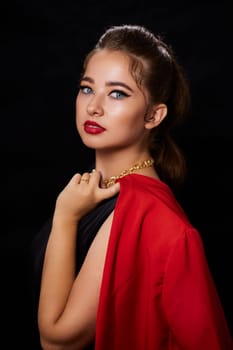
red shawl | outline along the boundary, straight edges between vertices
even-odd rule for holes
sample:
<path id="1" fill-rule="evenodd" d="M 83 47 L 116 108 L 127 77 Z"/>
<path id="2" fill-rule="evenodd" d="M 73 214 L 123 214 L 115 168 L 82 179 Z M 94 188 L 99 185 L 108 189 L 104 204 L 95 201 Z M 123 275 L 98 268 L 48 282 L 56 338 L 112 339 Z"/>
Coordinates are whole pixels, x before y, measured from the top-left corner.
<path id="1" fill-rule="evenodd" d="M 121 185 L 120 193 L 116 204 L 103 277 L 96 328 L 95 350 L 233 350 L 233 343 L 216 289 L 208 267 L 200 235 L 190 223 L 168 186 L 162 182 L 142 175 L 132 174 L 119 180 Z"/>

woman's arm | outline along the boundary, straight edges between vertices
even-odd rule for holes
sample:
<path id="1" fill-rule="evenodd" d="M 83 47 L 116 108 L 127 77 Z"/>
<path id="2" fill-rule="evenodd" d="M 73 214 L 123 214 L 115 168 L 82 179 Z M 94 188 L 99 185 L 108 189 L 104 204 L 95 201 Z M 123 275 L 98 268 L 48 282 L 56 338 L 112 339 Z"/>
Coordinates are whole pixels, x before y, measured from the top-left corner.
<path id="1" fill-rule="evenodd" d="M 100 176 L 97 172 L 91 175 L 89 184 L 80 182 L 81 175 L 76 175 L 58 197 L 54 213 L 52 228 L 46 251 L 43 270 L 38 315 L 38 319 L 41 342 L 44 350 L 55 350 L 60 349 L 64 350 L 81 349 L 93 339 L 95 334 L 95 325 L 104 263 L 111 226 L 112 220 L 112 213 L 101 227 L 92 244 L 89 250 L 83 265 L 77 277 L 75 277 L 75 253 L 77 229 L 78 223 L 81 217 L 95 206 L 100 201 L 108 197 L 115 195 L 119 190 L 119 185 L 111 188 L 110 192 L 104 189 L 100 189 L 98 185 Z"/>

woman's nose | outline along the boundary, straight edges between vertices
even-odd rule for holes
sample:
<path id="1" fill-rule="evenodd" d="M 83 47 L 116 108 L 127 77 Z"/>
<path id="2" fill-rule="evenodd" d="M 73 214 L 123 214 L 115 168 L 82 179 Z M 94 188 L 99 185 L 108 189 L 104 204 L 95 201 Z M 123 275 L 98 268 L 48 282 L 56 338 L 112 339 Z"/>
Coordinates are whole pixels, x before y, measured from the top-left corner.
<path id="1" fill-rule="evenodd" d="M 96 96 L 93 96 L 91 100 L 87 106 L 87 111 L 89 115 L 95 115 L 99 116 L 103 115 L 104 112 L 103 105 L 101 98 Z"/>

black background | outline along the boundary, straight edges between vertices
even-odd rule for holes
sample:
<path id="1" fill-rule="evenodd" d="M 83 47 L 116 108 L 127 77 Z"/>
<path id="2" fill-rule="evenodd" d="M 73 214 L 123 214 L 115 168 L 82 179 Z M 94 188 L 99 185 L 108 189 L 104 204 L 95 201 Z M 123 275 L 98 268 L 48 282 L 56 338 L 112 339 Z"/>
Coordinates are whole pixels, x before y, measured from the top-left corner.
<path id="1" fill-rule="evenodd" d="M 74 106 L 82 60 L 95 43 L 100 35 L 109 25 L 128 23 L 145 25 L 156 33 L 160 33 L 173 48 L 189 79 L 192 96 L 192 115 L 179 132 L 178 139 L 185 152 L 188 164 L 188 177 L 184 186 L 177 194 L 178 198 L 192 221 L 200 231 L 205 247 L 208 260 L 231 330 L 233 329 L 232 280 L 232 251 L 231 247 L 232 229 L 232 117 L 231 74 L 232 58 L 230 53 L 232 44 L 232 29 L 230 4 L 222 1 L 203 1 L 187 4 L 138 1 L 80 1 L 48 2 L 23 0 L 11 2 L 2 8 L 2 32 L 1 74 L 2 96 L 1 131 L 2 215 L 1 249 L 3 282 L 1 288 L 4 293 L 2 300 L 4 312 L 3 319 L 5 327 L 0 342 L 7 341 L 6 349 L 33 349 L 30 295 L 28 276 L 28 248 L 34 236 L 52 211 L 56 196 L 74 172 L 86 170 L 94 154 L 81 144 L 75 125 Z"/>

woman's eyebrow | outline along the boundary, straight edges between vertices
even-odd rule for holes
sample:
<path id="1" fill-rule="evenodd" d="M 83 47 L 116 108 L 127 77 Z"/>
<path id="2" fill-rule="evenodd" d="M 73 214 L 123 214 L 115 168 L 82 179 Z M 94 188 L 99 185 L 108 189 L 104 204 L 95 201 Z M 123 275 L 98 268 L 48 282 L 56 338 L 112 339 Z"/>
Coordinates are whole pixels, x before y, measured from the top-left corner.
<path id="1" fill-rule="evenodd" d="M 108 81 L 110 82 L 106 82 L 106 86 L 121 86 L 127 89 L 132 92 L 133 92 L 133 89 L 131 87 L 124 83 L 119 81 Z"/>
<path id="2" fill-rule="evenodd" d="M 127 89 L 132 92 L 133 92 L 133 89 L 128 85 L 122 82 L 118 81 L 109 81 L 104 85 L 109 86 L 121 86 Z M 88 76 L 83 76 L 85 77 L 82 77 L 80 81 L 85 81 L 90 83 L 94 83 L 95 82 L 94 79 Z"/>
<path id="3" fill-rule="evenodd" d="M 94 83 L 94 79 L 92 79 L 92 78 L 87 76 L 83 76 L 80 80 L 81 81 L 86 81 L 92 83 Z"/>

